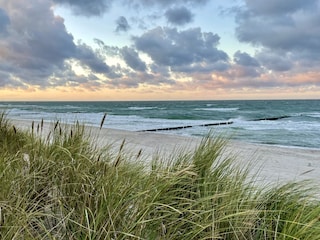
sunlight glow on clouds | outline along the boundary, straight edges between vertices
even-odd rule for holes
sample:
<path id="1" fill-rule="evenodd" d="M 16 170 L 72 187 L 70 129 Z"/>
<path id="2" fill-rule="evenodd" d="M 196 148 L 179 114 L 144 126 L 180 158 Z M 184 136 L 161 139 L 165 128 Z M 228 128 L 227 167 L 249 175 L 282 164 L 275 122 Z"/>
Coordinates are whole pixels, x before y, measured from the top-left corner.
<path id="1" fill-rule="evenodd" d="M 12 99 L 57 100 L 67 99 L 73 100 L 170 99 L 287 98 L 319 98 L 320 78 L 319 68 L 320 58 L 320 0 L 285 0 L 281 1 L 241 0 L 216 3 L 209 0 L 180 0 L 176 1 L 164 0 L 121 0 L 117 1 L 107 0 L 78 1 L 64 0 L 0 0 L 0 100 Z M 232 39 L 234 46 L 247 46 L 232 51 L 226 48 L 225 39 L 226 32 L 235 34 Z M 71 18 L 80 20 L 78 26 L 66 24 Z M 212 17 L 200 13 L 209 6 L 212 11 Z M 215 19 L 226 18 L 226 25 L 217 25 Z M 55 9 L 66 9 L 66 11 L 55 11 Z"/>

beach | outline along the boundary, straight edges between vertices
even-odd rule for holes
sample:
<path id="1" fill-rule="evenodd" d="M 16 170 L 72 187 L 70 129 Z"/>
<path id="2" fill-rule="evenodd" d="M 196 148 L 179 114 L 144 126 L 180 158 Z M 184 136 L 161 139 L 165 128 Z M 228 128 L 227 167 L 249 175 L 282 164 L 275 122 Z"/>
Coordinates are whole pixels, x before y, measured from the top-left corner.
<path id="1" fill-rule="evenodd" d="M 310 180 L 316 183 L 320 181 L 320 149 L 278 146 L 263 144 L 255 144 L 242 141 L 228 140 L 221 160 L 225 157 L 233 157 L 236 163 L 243 165 L 250 163 L 250 174 L 257 177 L 256 182 L 263 184 L 275 184 L 293 181 Z M 97 127 L 85 127 L 92 140 L 100 147 L 111 146 L 111 150 L 115 152 L 119 151 L 121 145 L 125 140 L 125 143 L 123 151 L 127 154 L 134 156 L 141 152 L 140 158 L 148 165 L 152 159 L 160 156 L 164 159 L 180 152 L 192 152 L 200 143 L 203 137 L 195 137 L 174 135 L 161 133 L 145 132 L 137 132 L 104 128 L 100 129 Z M 13 122 L 18 128 L 25 129 L 31 129 L 32 122 L 28 121 L 14 120 Z M 54 123 L 44 122 L 43 135 L 48 134 Z M 35 122 L 35 126 L 40 123 Z"/>
<path id="2" fill-rule="evenodd" d="M 219 135 L 211 135 L 207 138 L 175 135 L 153 132 L 143 132 L 111 129 L 100 127 L 87 126 L 77 123 L 72 125 L 58 121 L 8 121 L 1 119 L 1 162 L 0 215 L 1 235 L 8 239 L 42 239 L 47 238 L 62 239 L 75 238 L 120 239 L 135 238 L 152 239 L 156 238 L 167 239 L 272 239 L 276 236 L 295 239 L 316 239 L 320 236 L 319 171 L 320 149 L 275 146 L 249 143 L 232 139 L 225 139 Z M 300 180 L 312 180 L 308 182 Z"/>
<path id="3" fill-rule="evenodd" d="M 224 157 L 234 157 L 236 161 L 241 164 L 245 164 L 251 161 L 252 163 L 251 172 L 252 176 L 258 172 L 257 181 L 263 183 L 283 183 L 292 181 L 309 180 L 316 182 L 320 181 L 320 149 L 299 148 L 247 143 L 242 141 L 227 140 L 227 144 L 224 153 Z M 197 137 L 188 137 L 159 133 L 134 132 L 110 129 L 102 129 L 94 128 L 93 133 L 97 133 L 99 144 L 103 145 L 111 143 L 114 144 L 115 150 L 119 148 L 125 138 L 126 149 L 133 154 L 137 154 L 142 149 L 143 156 L 147 161 L 157 154 L 161 156 L 168 156 L 172 153 L 182 151 L 186 152 L 194 150 L 200 143 L 203 138 Z"/>

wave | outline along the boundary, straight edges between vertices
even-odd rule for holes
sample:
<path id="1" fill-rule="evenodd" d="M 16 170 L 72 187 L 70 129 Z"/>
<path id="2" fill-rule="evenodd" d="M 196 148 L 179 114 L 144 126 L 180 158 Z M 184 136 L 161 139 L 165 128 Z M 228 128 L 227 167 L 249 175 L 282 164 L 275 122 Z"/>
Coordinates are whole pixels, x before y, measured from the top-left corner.
<path id="1" fill-rule="evenodd" d="M 128 109 L 133 110 L 146 110 L 157 109 L 157 107 L 128 107 Z"/>
<path id="2" fill-rule="evenodd" d="M 239 110 L 239 108 L 197 108 L 193 110 L 200 111 L 213 111 L 226 112 L 230 112 Z"/>
<path id="3" fill-rule="evenodd" d="M 61 106 L 49 106 L 51 107 L 55 109 L 64 109 L 62 110 L 67 109 L 82 109 L 86 108 L 82 106 L 68 105 L 63 105 Z M 44 108 L 47 108 L 48 106 L 44 106 Z"/>
<path id="4" fill-rule="evenodd" d="M 320 118 L 320 112 L 311 112 L 309 113 L 305 113 L 301 115 L 304 116 L 305 116 L 313 118 Z"/>

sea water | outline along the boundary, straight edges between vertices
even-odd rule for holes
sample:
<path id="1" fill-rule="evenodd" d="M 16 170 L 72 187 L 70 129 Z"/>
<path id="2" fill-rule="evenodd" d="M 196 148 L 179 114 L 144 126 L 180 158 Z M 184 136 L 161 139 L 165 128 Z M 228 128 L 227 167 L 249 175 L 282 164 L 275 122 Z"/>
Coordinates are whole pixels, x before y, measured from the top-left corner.
<path id="1" fill-rule="evenodd" d="M 219 134 L 224 134 L 228 137 L 249 142 L 297 147 L 320 148 L 320 100 L 254 100 L 248 101 L 242 100 L 240 101 L 130 101 L 108 102 L 0 102 L 0 110 L 5 111 L 11 119 L 26 120 L 37 120 L 52 121 L 59 120 L 66 123 L 73 123 L 77 120 L 89 126 L 99 126 L 106 112 L 107 116 L 103 127 L 133 131 L 143 131 L 150 130 L 160 133 L 193 136 L 204 136 L 211 132 Z"/>

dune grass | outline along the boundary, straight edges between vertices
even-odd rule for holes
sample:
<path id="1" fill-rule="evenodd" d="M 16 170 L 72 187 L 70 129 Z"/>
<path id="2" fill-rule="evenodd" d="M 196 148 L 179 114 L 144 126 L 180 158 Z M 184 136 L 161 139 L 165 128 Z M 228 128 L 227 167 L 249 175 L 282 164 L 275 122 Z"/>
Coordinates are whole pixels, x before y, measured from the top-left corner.
<path id="1" fill-rule="evenodd" d="M 65 126 L 57 122 L 53 124 L 50 133 L 45 136 L 42 132 L 42 125 L 32 126 L 30 131 L 23 131 L 13 126 L 3 113 L 0 118 L 0 239 L 151 239 L 320 239 L 320 203 L 313 198 L 312 192 L 314 189 L 304 182 L 287 184 L 260 189 L 248 175 L 248 166 L 238 166 L 233 158 L 220 158 L 225 146 L 225 140 L 206 137 L 194 152 L 176 154 L 167 159 L 155 157 L 149 169 L 142 163 L 123 154 L 121 148 L 118 154 L 112 154 L 105 149 L 98 149 L 85 131 L 85 127 L 77 123 L 72 126 Z"/>

